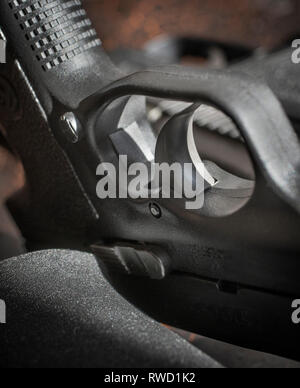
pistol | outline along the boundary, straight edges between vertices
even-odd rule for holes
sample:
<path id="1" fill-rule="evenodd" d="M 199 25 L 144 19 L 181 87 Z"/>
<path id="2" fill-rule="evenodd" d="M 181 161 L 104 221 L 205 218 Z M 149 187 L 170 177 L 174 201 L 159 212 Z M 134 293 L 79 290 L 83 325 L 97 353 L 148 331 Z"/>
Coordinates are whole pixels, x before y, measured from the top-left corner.
<path id="1" fill-rule="evenodd" d="M 300 358 L 295 345 L 299 339 L 299 331 L 292 321 L 292 302 L 300 297 L 300 238 L 300 147 L 293 123 L 298 120 L 299 105 L 288 104 L 282 87 L 267 85 L 251 63 L 237 65 L 221 70 L 175 66 L 159 66 L 128 74 L 117 68 L 109 58 L 80 0 L 2 0 L 0 6 L 1 39 L 7 43 L 6 64 L 0 65 L 0 122 L 7 142 L 21 160 L 26 174 L 26 187 L 10 204 L 11 211 L 26 240 L 28 249 L 66 248 L 95 253 L 112 285 L 132 303 L 159 321 L 216 339 L 294 358 Z M 238 132 L 238 139 L 219 135 L 214 138 L 217 151 L 220 143 L 229 150 L 225 159 L 221 151 L 213 152 L 205 148 L 205 128 L 195 127 L 203 107 Z M 162 102 L 175 101 L 183 103 L 183 109 L 163 122 L 158 131 L 149 120 L 148 101 L 158 100 Z M 166 191 L 156 172 L 150 173 L 136 184 L 130 179 L 130 166 L 143 163 L 148 173 L 154 165 L 178 167 L 179 175 L 170 169 L 169 174 L 174 177 Z M 189 197 L 180 186 L 180 180 L 193 188 L 202 186 Z M 136 185 L 139 195 L 127 193 Z M 120 187 L 111 186 L 115 182 L 123 181 Z M 124 184 L 124 177 L 129 178 L 129 185 Z M 107 195 L 110 188 L 114 195 Z"/>

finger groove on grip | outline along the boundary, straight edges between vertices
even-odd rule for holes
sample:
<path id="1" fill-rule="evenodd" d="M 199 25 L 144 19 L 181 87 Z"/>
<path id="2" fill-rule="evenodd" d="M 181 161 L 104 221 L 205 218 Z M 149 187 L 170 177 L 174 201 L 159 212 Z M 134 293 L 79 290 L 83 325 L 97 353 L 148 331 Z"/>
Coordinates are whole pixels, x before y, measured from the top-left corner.
<path id="1" fill-rule="evenodd" d="M 82 6 L 81 0 L 6 0 L 15 17 L 18 21 L 19 25 L 35 56 L 36 60 L 40 62 L 41 66 L 44 71 L 50 70 L 61 64 L 90 49 L 101 45 L 101 42 L 92 26 L 91 22 Z"/>

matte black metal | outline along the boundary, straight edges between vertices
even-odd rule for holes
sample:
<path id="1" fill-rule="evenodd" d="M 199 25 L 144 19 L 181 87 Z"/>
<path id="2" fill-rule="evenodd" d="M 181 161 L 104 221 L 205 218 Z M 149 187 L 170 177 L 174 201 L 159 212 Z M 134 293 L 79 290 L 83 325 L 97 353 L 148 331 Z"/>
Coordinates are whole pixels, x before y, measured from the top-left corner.
<path id="1" fill-rule="evenodd" d="M 91 22 L 82 6 L 81 0 L 2 0 L 0 7 L 0 23 L 8 40 L 9 47 L 13 49 L 15 55 L 20 61 L 24 70 L 40 99 L 45 110 L 50 114 L 53 108 L 52 97 L 60 102 L 74 108 L 82 98 L 87 97 L 101 87 L 120 76 L 120 74 L 103 50 L 101 41 L 92 26 Z"/>
<path id="2" fill-rule="evenodd" d="M 115 291 L 105 279 L 96 259 L 91 255 L 78 252 L 54 250 L 34 253 L 5 261 L 0 264 L 0 292 L 7 304 L 7 325 L 1 325 L 0 334 L 0 367 L 41 368 L 155 368 L 161 367 L 170 368 L 221 368 L 219 363 L 187 342 L 185 340 L 137 310 Z"/>

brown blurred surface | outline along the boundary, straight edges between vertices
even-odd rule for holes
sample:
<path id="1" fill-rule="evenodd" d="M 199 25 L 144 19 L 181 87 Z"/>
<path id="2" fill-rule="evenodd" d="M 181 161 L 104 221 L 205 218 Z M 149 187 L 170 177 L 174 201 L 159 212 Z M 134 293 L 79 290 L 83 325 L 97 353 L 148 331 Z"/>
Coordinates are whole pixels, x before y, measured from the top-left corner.
<path id="1" fill-rule="evenodd" d="M 243 44 L 253 47 L 263 46 L 269 48 L 275 46 L 300 32 L 300 0 L 85 0 L 85 5 L 106 48 L 112 50 L 121 47 L 140 48 L 150 39 L 162 34 L 180 34 Z"/>
<path id="2" fill-rule="evenodd" d="M 149 40 L 163 34 L 179 34 L 219 40 L 224 42 L 244 44 L 253 47 L 263 46 L 269 48 L 275 47 L 300 32 L 300 0 L 295 0 L 85 0 L 84 2 L 90 17 L 94 23 L 106 49 L 113 50 L 121 47 L 140 48 Z M 22 248 L 19 235 L 6 209 L 2 206 L 6 199 L 24 185 L 24 175 L 19 162 L 0 145 L 0 247 L 6 244 L 2 258 L 18 253 Z M 231 366 L 240 365 L 242 359 L 245 365 L 275 367 L 299 367 L 299 364 L 253 352 L 237 349 L 233 352 L 233 346 L 214 342 L 192 334 L 176 331 L 182 336 L 203 350 L 227 363 Z"/>
<path id="3" fill-rule="evenodd" d="M 300 369 L 300 363 L 298 362 L 282 358 L 277 356 L 242 348 L 233 345 L 203 337 L 198 335 L 174 328 L 168 327 L 167 327 L 175 332 L 197 347 L 227 368 L 241 368 L 252 369 L 256 368 L 281 369 Z"/>
<path id="4" fill-rule="evenodd" d="M 7 199 L 24 185 L 24 174 L 23 169 L 21 164 L 10 152 L 0 145 L 0 202 L 6 201 Z"/>
<path id="5" fill-rule="evenodd" d="M 8 151 L 4 147 L 0 145 L 0 261 L 7 258 L 23 253 L 24 251 L 23 241 L 20 233 L 5 206 L 5 203 L 8 198 L 22 188 L 25 181 L 23 169 L 21 163 Z"/>

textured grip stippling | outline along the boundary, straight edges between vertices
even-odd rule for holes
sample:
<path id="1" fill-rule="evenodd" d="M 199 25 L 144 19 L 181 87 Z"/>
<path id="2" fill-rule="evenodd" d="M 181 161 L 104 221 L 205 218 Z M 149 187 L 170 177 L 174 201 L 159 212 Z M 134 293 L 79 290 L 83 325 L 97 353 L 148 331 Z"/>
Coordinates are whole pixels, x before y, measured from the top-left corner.
<path id="1" fill-rule="evenodd" d="M 24 35 L 41 66 L 44 71 L 50 70 L 62 63 L 69 60 L 82 53 L 90 49 L 101 45 L 101 42 L 92 26 L 91 22 L 82 6 L 81 0 L 0 0 L 3 1 L 8 1 L 9 6 L 14 14 Z"/>

